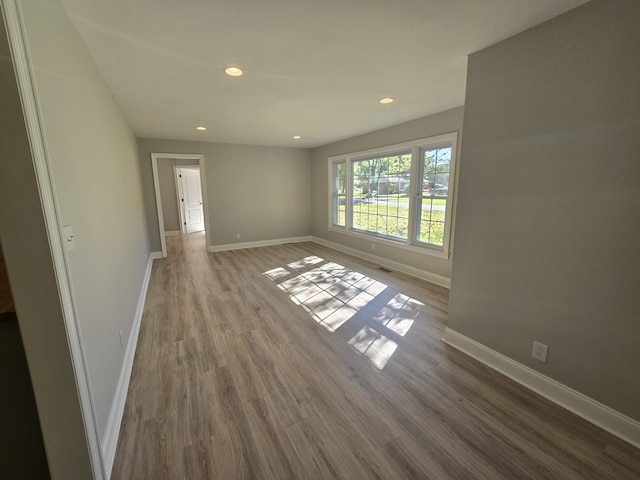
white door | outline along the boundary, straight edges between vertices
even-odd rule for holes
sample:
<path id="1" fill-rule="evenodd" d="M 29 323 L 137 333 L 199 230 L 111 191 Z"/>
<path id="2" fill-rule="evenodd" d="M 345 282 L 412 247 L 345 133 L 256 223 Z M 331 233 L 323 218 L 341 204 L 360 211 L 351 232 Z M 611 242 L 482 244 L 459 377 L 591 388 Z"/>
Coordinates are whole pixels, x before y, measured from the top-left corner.
<path id="1" fill-rule="evenodd" d="M 200 174 L 199 168 L 180 168 L 178 170 L 181 187 L 181 198 L 184 228 L 187 234 L 204 230 L 204 220 L 201 185 Z"/>

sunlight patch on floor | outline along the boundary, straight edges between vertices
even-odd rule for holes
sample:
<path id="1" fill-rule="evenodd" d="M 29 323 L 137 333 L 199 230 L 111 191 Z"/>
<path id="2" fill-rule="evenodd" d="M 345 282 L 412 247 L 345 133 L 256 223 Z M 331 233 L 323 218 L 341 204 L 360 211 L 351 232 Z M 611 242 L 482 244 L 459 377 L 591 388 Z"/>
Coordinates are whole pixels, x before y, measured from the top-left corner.
<path id="1" fill-rule="evenodd" d="M 329 262 L 318 267 L 285 280 L 278 284 L 278 288 L 286 292 L 294 303 L 301 306 L 318 323 L 331 332 L 335 331 L 369 303 L 387 287 L 385 284 L 333 262 Z M 280 266 L 262 274 L 274 281 L 287 276 L 292 272 Z M 318 257 L 307 257 L 299 261 L 286 265 L 293 269 L 316 264 L 324 261 Z"/>
<path id="2" fill-rule="evenodd" d="M 262 274 L 278 284 L 278 288 L 289 294 L 291 301 L 305 310 L 311 318 L 330 332 L 334 332 L 370 304 L 387 288 L 386 284 L 334 262 L 328 262 L 320 265 L 324 260 L 316 256 L 310 256 L 301 260 L 287 264 L 287 268 L 277 267 Z M 363 356 L 378 370 L 383 369 L 397 349 L 399 339 L 407 334 L 425 306 L 422 302 L 401 293 L 396 293 L 387 303 L 368 316 L 359 318 L 369 324 L 361 329 L 347 342 L 357 353 Z M 296 275 L 294 271 L 315 265 L 319 266 Z"/>
<path id="3" fill-rule="evenodd" d="M 406 335 L 415 320 L 419 315 L 422 308 L 425 304 L 398 292 L 373 318 L 373 320 L 396 333 L 402 336 Z"/>
<path id="4" fill-rule="evenodd" d="M 291 272 L 286 269 L 282 267 L 278 267 L 263 273 L 263 275 L 273 280 L 287 276 L 291 274 Z"/>
<path id="5" fill-rule="evenodd" d="M 348 343 L 356 351 L 366 357 L 375 368 L 382 370 L 395 352 L 398 346 L 397 342 L 388 337 L 394 335 L 405 336 L 408 332 L 419 315 L 425 304 L 404 294 L 398 293 L 370 319 L 380 325 L 366 326 L 350 339 Z"/>
<path id="6" fill-rule="evenodd" d="M 299 269 L 304 268 L 308 266 L 323 262 L 324 261 L 322 258 L 315 256 L 308 256 L 301 260 L 288 264 L 287 266 L 293 269 Z"/>
<path id="7" fill-rule="evenodd" d="M 398 347 L 397 343 L 379 332 L 367 326 L 359 331 L 356 335 L 349 340 L 348 344 L 358 352 L 366 357 L 369 361 L 376 369 L 381 370 L 384 368 Z"/>

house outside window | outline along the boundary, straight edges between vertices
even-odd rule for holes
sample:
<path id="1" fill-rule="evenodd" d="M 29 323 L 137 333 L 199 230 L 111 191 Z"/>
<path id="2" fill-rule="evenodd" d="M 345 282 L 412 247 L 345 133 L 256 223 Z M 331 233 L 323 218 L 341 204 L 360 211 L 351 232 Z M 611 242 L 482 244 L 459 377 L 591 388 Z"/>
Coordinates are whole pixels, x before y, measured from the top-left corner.
<path id="1" fill-rule="evenodd" d="M 452 210 L 451 202 L 454 188 L 457 132 L 367 151 L 356 152 L 329 158 L 330 209 L 329 228 L 336 231 L 365 238 L 442 257 L 448 257 Z"/>
<path id="2" fill-rule="evenodd" d="M 361 160 L 352 160 L 351 165 L 351 185 L 352 203 L 351 228 L 355 231 L 375 234 L 392 239 L 408 239 L 409 211 L 408 197 L 410 193 L 411 167 L 411 151 L 388 156 L 378 156 Z"/>

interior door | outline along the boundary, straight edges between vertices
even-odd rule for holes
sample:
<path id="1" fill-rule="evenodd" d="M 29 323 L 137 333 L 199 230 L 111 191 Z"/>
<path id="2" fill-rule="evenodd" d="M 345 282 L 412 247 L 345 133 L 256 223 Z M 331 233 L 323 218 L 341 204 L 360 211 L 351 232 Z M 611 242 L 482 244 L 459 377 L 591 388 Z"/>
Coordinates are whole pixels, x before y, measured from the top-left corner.
<path id="1" fill-rule="evenodd" d="M 180 168 L 179 172 L 181 184 L 183 215 L 185 229 L 187 233 L 199 232 L 204 230 L 204 219 L 202 199 L 202 194 L 199 168 Z"/>

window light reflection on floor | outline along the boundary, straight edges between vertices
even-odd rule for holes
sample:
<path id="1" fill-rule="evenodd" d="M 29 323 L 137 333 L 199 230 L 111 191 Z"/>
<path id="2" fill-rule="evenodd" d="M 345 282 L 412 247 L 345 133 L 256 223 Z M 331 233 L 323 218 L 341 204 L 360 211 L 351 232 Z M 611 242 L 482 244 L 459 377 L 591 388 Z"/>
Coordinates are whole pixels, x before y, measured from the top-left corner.
<path id="1" fill-rule="evenodd" d="M 324 261 L 322 258 L 315 256 L 309 256 L 299 261 L 293 262 L 287 265 L 289 267 L 293 269 L 299 269 L 304 268 L 307 266 L 323 262 Z"/>
<path id="2" fill-rule="evenodd" d="M 425 304 L 401 293 L 397 293 L 389 302 L 372 317 L 373 321 L 380 324 L 379 328 L 365 326 L 353 337 L 348 342 L 353 348 L 368 359 L 375 368 L 382 370 L 396 350 L 398 346 L 397 342 L 389 338 L 388 335 L 394 335 L 405 336 L 420 313 Z"/>
<path id="3" fill-rule="evenodd" d="M 321 263 L 325 260 L 316 256 L 309 256 L 298 261 L 287 264 L 288 268 L 278 267 L 263 273 L 264 276 L 278 283 L 277 287 L 286 292 L 294 303 L 300 306 L 319 324 L 331 332 L 335 331 L 368 305 L 387 288 L 385 284 L 334 262 Z M 364 327 L 347 342 L 357 352 L 367 358 L 376 369 L 382 370 L 398 347 L 398 343 L 389 337 L 405 336 L 425 304 L 398 292 L 388 303 L 369 318 L 371 325 Z M 295 271 L 315 266 L 319 266 L 295 276 Z"/>
<path id="4" fill-rule="evenodd" d="M 404 336 L 410 329 L 414 321 L 418 316 L 424 304 L 412 298 L 398 292 L 372 319 L 401 336 Z"/>
<path id="5" fill-rule="evenodd" d="M 367 326 L 363 328 L 353 337 L 348 341 L 349 345 L 361 354 L 368 358 L 372 365 L 379 370 L 383 369 L 399 345 L 392 340 L 373 329 Z"/>
<path id="6" fill-rule="evenodd" d="M 347 321 L 385 289 L 386 285 L 334 262 L 328 262 L 322 265 L 280 283 L 277 287 L 288 293 L 292 301 L 307 311 L 315 321 L 331 332 L 333 332 Z M 317 257 L 308 257 L 300 261 L 289 264 L 289 268 L 298 268 L 319 263 L 324 261 Z M 274 269 L 264 274 L 271 278 L 280 274 Z"/>
<path id="7" fill-rule="evenodd" d="M 284 268 L 280 267 L 279 268 L 275 268 L 266 272 L 262 274 L 266 276 L 272 280 L 276 280 L 279 278 L 290 275 L 291 272 L 290 272 Z"/>

